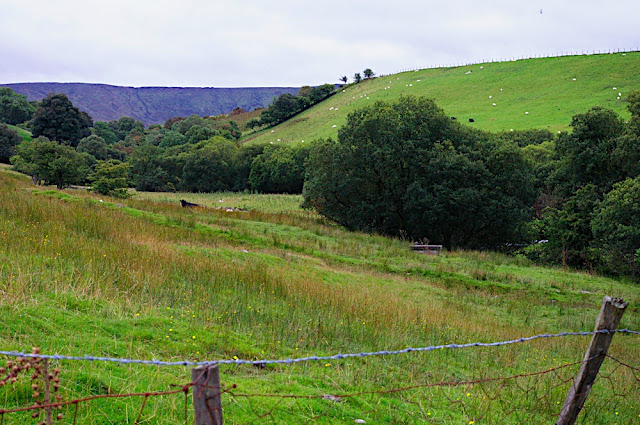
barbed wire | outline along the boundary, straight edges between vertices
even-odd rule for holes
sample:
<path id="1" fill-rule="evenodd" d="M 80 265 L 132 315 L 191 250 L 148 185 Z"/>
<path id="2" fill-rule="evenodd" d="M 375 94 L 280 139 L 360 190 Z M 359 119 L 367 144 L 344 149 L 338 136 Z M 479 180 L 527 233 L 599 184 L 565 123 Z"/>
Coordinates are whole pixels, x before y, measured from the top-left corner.
<path id="1" fill-rule="evenodd" d="M 296 415 L 308 410 L 318 413 L 306 419 L 314 420 L 328 415 L 346 399 L 369 396 L 395 394 L 421 389 L 451 387 L 479 387 L 481 392 L 475 400 L 460 399 L 448 393 L 441 394 L 450 404 L 451 408 L 457 409 L 463 414 L 476 420 L 485 419 L 506 418 L 516 415 L 515 419 L 529 415 L 535 415 L 544 418 L 557 416 L 555 404 L 548 394 L 551 389 L 560 389 L 573 380 L 573 373 L 569 370 L 593 359 L 590 358 L 536 371 L 506 376 L 497 376 L 464 380 L 460 379 L 401 386 L 376 390 L 327 394 L 296 394 L 242 393 L 234 391 L 238 385 L 213 386 L 195 382 L 189 382 L 185 384 L 169 384 L 178 389 L 166 391 L 154 391 L 114 394 L 100 394 L 64 401 L 7 409 L 0 409 L 0 424 L 4 422 L 6 414 L 70 407 L 75 408 L 72 417 L 75 425 L 78 417 L 78 405 L 99 399 L 144 398 L 140 406 L 134 423 L 139 424 L 143 418 L 143 412 L 149 398 L 184 393 L 184 422 L 189 424 L 188 401 L 190 393 L 197 394 L 196 388 L 214 389 L 214 397 L 226 394 L 233 399 L 245 399 L 250 401 L 247 410 L 258 422 L 268 417 L 275 420 L 277 415 L 289 415 L 289 408 L 281 403 L 288 399 L 298 407 Z M 636 382 L 640 383 L 640 379 L 636 374 L 640 369 L 607 354 L 606 356 L 616 364 L 609 373 L 601 373 L 602 379 L 612 387 L 611 397 L 621 397 L 625 399 L 636 394 L 632 388 L 623 387 L 620 392 L 615 390 L 620 384 L 612 375 L 620 368 L 629 370 Z M 528 399 L 528 404 L 520 406 L 502 402 L 503 399 L 510 399 L 515 391 Z M 251 404 L 250 399 L 276 398 L 280 400 L 270 406 Z M 301 400 L 326 400 L 328 404 L 315 408 L 305 407 Z M 592 414 L 600 415 L 607 404 L 602 402 L 591 407 Z M 558 380 L 544 387 L 539 377 L 549 375 Z M 421 392 L 408 397 L 421 397 Z M 427 396 L 427 404 L 434 404 Z M 376 409 L 370 410 L 361 413 L 371 413 Z M 510 386 L 506 386 L 508 382 L 513 382 Z M 466 397 L 470 395 L 465 389 Z M 216 408 L 207 407 L 210 411 Z M 403 398 L 403 402 L 411 401 Z"/>
<path id="2" fill-rule="evenodd" d="M 385 350 L 369 352 L 338 354 L 327 356 L 312 356 L 297 358 L 252 360 L 240 359 L 224 359 L 201 361 L 184 360 L 180 361 L 145 360 L 141 359 L 116 358 L 86 355 L 82 356 L 68 356 L 55 354 L 51 355 L 36 353 L 31 353 L 12 351 L 0 351 L 0 355 L 28 358 L 38 358 L 56 360 L 83 361 L 111 362 L 125 364 L 142 364 L 160 366 L 204 366 L 226 364 L 266 365 L 271 364 L 290 364 L 313 361 L 337 360 L 349 358 L 359 358 L 375 356 L 395 355 L 416 352 L 426 352 L 444 349 L 457 349 L 475 347 L 490 347 L 501 346 L 525 342 L 545 338 L 554 338 L 572 336 L 588 336 L 598 334 L 623 333 L 640 335 L 639 331 L 624 329 L 605 330 L 578 332 L 565 332 L 553 334 L 543 334 L 510 340 L 486 343 L 482 342 L 477 342 L 462 344 L 455 343 L 422 347 L 409 347 L 399 350 Z"/>

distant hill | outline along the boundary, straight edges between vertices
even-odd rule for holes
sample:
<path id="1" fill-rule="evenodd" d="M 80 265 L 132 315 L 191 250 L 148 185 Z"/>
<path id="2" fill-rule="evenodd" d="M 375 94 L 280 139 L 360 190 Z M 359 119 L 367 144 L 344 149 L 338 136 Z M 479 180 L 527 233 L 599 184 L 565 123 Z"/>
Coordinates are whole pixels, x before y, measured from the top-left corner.
<path id="1" fill-rule="evenodd" d="M 247 110 L 268 106 L 274 98 L 283 93 L 297 94 L 298 88 L 292 87 L 230 88 L 191 88 L 169 87 L 124 87 L 101 84 L 69 83 L 18 83 L 14 84 L 0 84 L 26 96 L 28 100 L 41 100 L 50 93 L 65 93 L 78 109 L 88 112 L 95 121 L 105 121 L 116 120 L 123 116 L 131 116 L 143 122 L 147 125 L 164 123 L 168 118 L 196 114 L 201 116 L 218 115 L 228 113 L 238 106 Z"/>
<path id="2" fill-rule="evenodd" d="M 335 95 L 276 127 L 250 134 L 243 140 L 253 142 L 298 142 L 337 137 L 338 130 L 344 124 L 349 113 L 379 101 L 393 102 L 403 95 L 423 96 L 433 99 L 448 115 L 457 117 L 458 121 L 475 128 L 491 131 L 504 131 L 534 128 L 547 129 L 554 132 L 568 129 L 573 115 L 585 112 L 594 105 L 612 109 L 627 119 L 630 115 L 626 109 L 626 96 L 633 90 L 640 90 L 640 52 L 560 57 L 488 63 L 460 67 L 425 69 L 380 77 L 346 86 Z"/>

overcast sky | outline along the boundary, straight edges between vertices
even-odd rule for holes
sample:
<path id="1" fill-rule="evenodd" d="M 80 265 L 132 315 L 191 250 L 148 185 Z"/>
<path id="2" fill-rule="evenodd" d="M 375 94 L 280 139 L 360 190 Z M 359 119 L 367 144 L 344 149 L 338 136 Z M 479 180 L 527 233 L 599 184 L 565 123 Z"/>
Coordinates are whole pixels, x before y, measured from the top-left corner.
<path id="1" fill-rule="evenodd" d="M 0 0 L 0 83 L 31 82 L 82 82 L 134 86 L 182 86 L 225 87 L 294 86 L 336 83 L 342 74 L 350 77 L 368 67 L 378 74 L 388 74 L 404 69 L 484 60 L 588 50 L 637 49 L 640 44 L 640 1 L 564 0 L 458 0 L 418 1 L 398 0 L 376 1 L 268 0 L 264 1 L 180 0 Z"/>

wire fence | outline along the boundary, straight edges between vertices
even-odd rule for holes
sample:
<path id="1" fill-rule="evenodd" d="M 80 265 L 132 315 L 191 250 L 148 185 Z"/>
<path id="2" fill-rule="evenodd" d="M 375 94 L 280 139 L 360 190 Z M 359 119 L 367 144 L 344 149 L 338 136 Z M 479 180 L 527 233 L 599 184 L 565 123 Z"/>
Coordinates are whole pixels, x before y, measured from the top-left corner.
<path id="1" fill-rule="evenodd" d="M 390 73 L 380 74 L 379 77 L 383 77 L 405 72 L 412 72 L 427 69 L 453 68 L 457 67 L 514 61 L 531 59 L 546 58 L 552 58 L 572 56 L 579 56 L 622 53 L 620 54 L 632 53 L 640 51 L 640 47 L 635 48 L 613 49 L 601 49 L 583 50 L 567 51 L 551 53 L 543 53 L 527 55 L 511 56 L 488 59 L 479 60 L 427 65 L 428 66 L 404 68 Z"/>
<path id="2" fill-rule="evenodd" d="M 450 344 L 400 350 L 356 353 L 294 359 L 252 360 L 226 360 L 169 362 L 88 356 L 78 357 L 4 351 L 0 353 L 8 358 L 6 367 L 0 368 L 0 387 L 5 386 L 5 407 L 0 409 L 0 425 L 35 422 L 39 424 L 116 423 L 194 423 L 194 400 L 207 390 L 215 396 L 224 398 L 226 423 L 417 423 L 548 423 L 558 416 L 564 395 L 573 382 L 577 369 L 590 359 L 559 364 L 546 358 L 534 369 L 508 374 L 492 363 L 498 346 L 513 351 L 506 356 L 518 356 L 520 343 L 548 344 L 551 338 L 619 333 L 638 336 L 638 331 L 622 329 L 614 331 L 572 332 L 539 335 L 514 340 L 486 343 Z M 155 370 L 160 371 L 166 366 L 202 366 L 225 365 L 225 378 L 221 384 L 209 385 L 195 380 L 172 382 L 172 378 L 149 382 L 147 391 L 128 391 L 91 394 L 91 384 L 73 391 L 62 384 L 60 370 L 65 363 L 79 361 L 82 367 L 105 365 L 130 371 L 138 365 L 156 366 Z M 329 381 L 326 385 L 302 386 L 278 382 L 277 377 L 287 373 L 287 368 L 304 368 L 303 375 L 311 372 L 305 364 L 340 360 L 345 370 L 352 366 L 348 360 L 373 357 L 371 367 L 377 369 L 394 366 L 386 356 L 423 353 L 419 361 L 439 354 L 439 361 L 455 353 L 466 353 L 464 363 L 487 364 L 485 368 L 475 367 L 471 377 L 459 371 L 453 358 L 445 365 L 431 365 L 434 369 L 423 379 L 412 379 L 405 374 L 381 371 L 374 384 L 364 390 L 339 373 L 331 374 L 327 368 L 313 376 Z M 583 423 L 639 423 L 640 365 L 634 365 L 635 360 L 607 354 L 607 361 L 598 376 L 597 393 L 584 408 Z M 61 386 L 74 396 L 65 401 L 58 390 Z M 208 407 L 211 417 L 222 414 L 219 407 Z M 483 348 L 482 358 L 475 350 L 454 350 L 463 348 Z M 14 397 L 7 396 L 8 387 L 14 388 Z"/>

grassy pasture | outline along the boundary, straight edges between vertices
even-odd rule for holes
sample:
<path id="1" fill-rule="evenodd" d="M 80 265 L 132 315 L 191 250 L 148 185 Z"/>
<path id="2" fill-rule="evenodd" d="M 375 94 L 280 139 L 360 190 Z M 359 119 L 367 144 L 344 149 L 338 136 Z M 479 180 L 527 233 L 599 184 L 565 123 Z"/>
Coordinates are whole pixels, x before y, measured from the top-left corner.
<path id="1" fill-rule="evenodd" d="M 298 143 L 331 137 L 335 139 L 339 128 L 344 124 L 349 113 L 378 101 L 395 101 L 400 95 L 412 95 L 432 98 L 448 114 L 455 117 L 466 125 L 489 131 L 503 131 L 539 128 L 553 131 L 568 130 L 572 115 L 584 112 L 595 105 L 613 109 L 625 118 L 629 117 L 624 99 L 630 91 L 640 89 L 640 52 L 625 53 L 533 59 L 414 71 L 366 80 L 356 85 L 349 85 L 341 92 L 274 128 L 246 135 L 246 142 L 280 142 Z M 473 118 L 475 122 L 469 123 L 468 118 Z M 623 97 L 617 100 L 619 92 Z"/>
<path id="2" fill-rule="evenodd" d="M 591 330 L 603 295 L 620 296 L 631 302 L 620 326 L 640 330 L 640 288 L 636 283 L 565 270 L 538 267 L 522 258 L 487 252 L 448 252 L 433 258 L 408 251 L 406 241 L 346 231 L 298 208 L 299 197 L 275 197 L 240 194 L 139 194 L 126 201 L 98 197 L 81 190 L 57 191 L 31 185 L 28 178 L 0 168 L 0 350 L 27 350 L 36 345 L 47 353 L 165 359 L 284 358 L 479 341 L 488 342 L 550 332 Z M 550 423 L 560 407 L 568 385 L 561 382 L 578 370 L 574 367 L 512 383 L 420 388 L 385 394 L 365 394 L 341 400 L 224 397 L 225 423 L 350 423 L 359 418 L 371 423 Z M 569 337 L 494 348 L 442 350 L 426 353 L 268 367 L 221 366 L 223 386 L 237 385 L 236 394 L 277 394 L 316 395 L 373 392 L 437 382 L 462 381 L 545 370 L 581 360 L 589 338 Z M 92 394 L 168 390 L 189 380 L 187 368 L 61 362 L 62 395 L 67 399 Z M 582 423 L 621 424 L 639 420 L 638 383 L 629 370 L 604 362 L 611 379 L 597 381 Z M 113 424 L 134 422 L 142 400 L 116 399 L 82 404 L 77 423 Z M 184 421 L 184 396 L 149 399 L 142 416 L 147 423 L 168 424 Z M 610 354 L 632 365 L 640 365 L 640 338 L 617 334 Z M 28 381 L 0 389 L 3 408 L 31 404 Z M 220 205 L 248 208 L 250 212 L 228 212 L 211 208 L 182 209 L 176 201 L 182 198 L 213 207 Z M 5 424 L 25 423 L 25 415 L 5 415 Z M 626 396 L 614 396 L 611 383 L 626 389 Z M 518 410 L 506 417 L 502 403 Z"/>
<path id="3" fill-rule="evenodd" d="M 8 127 L 18 132 L 18 133 L 22 139 L 28 141 L 32 140 L 32 135 L 30 131 L 22 129 L 22 128 L 16 126 L 10 125 L 8 125 Z"/>

